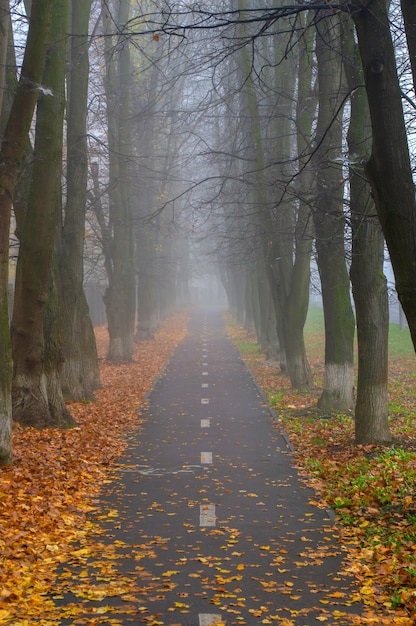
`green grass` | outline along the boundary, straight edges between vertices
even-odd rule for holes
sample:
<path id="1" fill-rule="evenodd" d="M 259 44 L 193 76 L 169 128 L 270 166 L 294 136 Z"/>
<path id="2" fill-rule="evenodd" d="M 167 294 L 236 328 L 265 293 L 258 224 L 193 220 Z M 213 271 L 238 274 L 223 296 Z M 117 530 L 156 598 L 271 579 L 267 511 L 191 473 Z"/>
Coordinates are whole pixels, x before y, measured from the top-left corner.
<path id="1" fill-rule="evenodd" d="M 306 323 L 305 326 L 305 331 L 308 333 L 323 333 L 324 325 L 323 308 L 313 305 L 309 307 Z"/>
<path id="2" fill-rule="evenodd" d="M 251 341 L 247 341 L 237 340 L 235 344 L 237 348 L 240 353 L 246 356 L 248 356 L 259 353 L 260 351 L 260 346 L 256 343 L 252 343 Z"/>
<path id="3" fill-rule="evenodd" d="M 399 325 L 392 322 L 389 326 L 389 355 L 391 358 L 410 357 L 415 354 L 409 330 L 408 328 L 400 329 Z M 324 322 L 323 309 L 315 305 L 310 307 L 305 326 L 305 333 L 307 344 L 311 341 L 316 344 L 321 339 L 323 348 L 324 342 Z"/>
<path id="4" fill-rule="evenodd" d="M 409 329 L 407 328 L 402 330 L 399 325 L 394 323 L 395 324 L 390 324 L 389 331 L 389 353 L 391 356 L 398 357 L 403 356 L 408 357 L 414 355 L 414 350 L 411 338 Z"/>
<path id="5" fill-rule="evenodd" d="M 236 342 L 268 397 L 296 450 L 297 463 L 311 479 L 318 500 L 336 511 L 341 535 L 355 569 L 363 583 L 363 600 L 365 604 L 379 607 L 380 602 L 389 615 L 414 616 L 416 609 L 416 554 L 414 550 L 416 521 L 415 495 L 416 467 L 415 417 L 416 413 L 416 369 L 414 365 L 415 354 L 408 329 L 401 330 L 397 324 L 391 324 L 389 338 L 389 411 L 391 427 L 395 442 L 395 446 L 354 446 L 354 425 L 351 414 L 322 415 L 316 403 L 320 382 L 317 391 L 308 395 L 293 390 L 288 379 L 262 365 L 261 351 L 254 338 L 239 330 Z M 305 329 L 305 342 L 316 381 L 322 372 L 325 340 L 323 310 L 315 306 L 310 308 Z"/>

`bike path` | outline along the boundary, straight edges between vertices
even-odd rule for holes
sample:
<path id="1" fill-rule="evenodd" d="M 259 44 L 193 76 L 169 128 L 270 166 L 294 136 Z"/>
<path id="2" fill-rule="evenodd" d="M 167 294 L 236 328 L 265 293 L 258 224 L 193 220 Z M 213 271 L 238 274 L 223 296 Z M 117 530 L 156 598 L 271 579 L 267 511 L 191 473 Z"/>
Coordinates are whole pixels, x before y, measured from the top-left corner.
<path id="1" fill-rule="evenodd" d="M 323 621 L 330 624 L 351 624 L 351 613 L 357 614 L 357 605 L 350 606 L 349 599 L 353 592 L 350 580 L 341 576 L 343 552 L 329 513 L 309 504 L 314 494 L 298 478 L 286 439 L 273 425 L 273 416 L 246 367 L 229 340 L 219 310 L 195 311 L 189 324 L 189 332 L 178 348 L 151 394 L 142 429 L 130 436 L 128 450 L 121 461 L 117 479 L 101 499 L 101 510 L 113 513 L 99 521 L 104 530 L 100 541 L 119 546 L 115 567 L 137 583 L 135 596 L 104 598 L 116 610 L 107 623 L 188 626 L 280 624 L 285 623 L 303 626 Z M 101 603 L 85 600 L 86 613 Z"/>

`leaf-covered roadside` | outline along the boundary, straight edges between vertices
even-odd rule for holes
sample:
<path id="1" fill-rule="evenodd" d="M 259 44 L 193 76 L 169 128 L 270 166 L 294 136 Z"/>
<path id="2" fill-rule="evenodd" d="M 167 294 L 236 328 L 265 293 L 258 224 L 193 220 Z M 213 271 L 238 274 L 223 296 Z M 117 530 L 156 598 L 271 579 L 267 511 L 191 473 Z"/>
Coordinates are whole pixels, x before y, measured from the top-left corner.
<path id="1" fill-rule="evenodd" d="M 314 393 L 300 393 L 291 389 L 289 379 L 281 375 L 277 364 L 265 361 L 254 337 L 228 319 L 229 334 L 277 413 L 277 426 L 283 426 L 295 449 L 295 459 L 303 479 L 316 490 L 318 506 L 333 508 L 337 515 L 337 526 L 342 538 L 346 554 L 345 569 L 351 573 L 359 583 L 360 599 L 366 607 L 365 614 L 360 617 L 360 624 L 416 624 L 416 444 L 414 428 L 416 376 L 414 355 L 405 356 L 401 355 L 390 359 L 390 403 L 391 429 L 397 444 L 391 447 L 355 446 L 352 415 L 322 415 L 316 407 L 319 389 Z M 311 336 L 309 345 L 310 357 L 318 385 L 323 376 L 323 359 L 318 346 L 319 338 Z"/>
<path id="2" fill-rule="evenodd" d="M 65 431 L 50 429 L 39 431 L 15 426 L 13 434 L 14 465 L 0 471 L 0 624 L 33 624 L 55 608 L 48 596 L 54 588 L 57 566 L 77 556 L 74 542 L 81 542 L 86 535 L 85 518 L 87 513 L 93 509 L 94 499 L 104 484 L 109 481 L 112 461 L 121 455 L 126 445 L 126 433 L 140 425 L 140 415 L 137 410 L 169 356 L 186 332 L 187 314 L 178 314 L 162 324 L 154 340 L 138 343 L 132 364 L 111 365 L 104 360 L 107 334 L 104 328 L 97 329 L 97 342 L 99 351 L 102 388 L 96 392 L 97 402 L 88 404 L 78 403 L 69 405 L 78 427 Z M 42 620 L 42 624 L 59 622 Z"/>

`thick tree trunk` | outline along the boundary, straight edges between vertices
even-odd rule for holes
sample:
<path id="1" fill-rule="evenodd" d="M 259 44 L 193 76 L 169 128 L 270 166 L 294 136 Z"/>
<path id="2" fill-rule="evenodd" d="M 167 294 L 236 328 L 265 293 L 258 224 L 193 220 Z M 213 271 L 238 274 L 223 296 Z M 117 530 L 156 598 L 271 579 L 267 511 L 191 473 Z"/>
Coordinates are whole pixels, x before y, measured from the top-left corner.
<path id="1" fill-rule="evenodd" d="M 416 351 L 416 206 L 415 191 L 410 160 L 394 51 L 389 24 L 387 3 L 382 1 L 374 2 L 353 2 L 352 17 L 356 27 L 364 74 L 372 127 L 372 153 L 365 170 L 371 185 L 378 214 L 388 248 L 395 276 L 396 288 L 402 306 L 408 322 L 413 344 Z"/>
<path id="2" fill-rule="evenodd" d="M 13 417 L 21 423 L 35 427 L 56 426 L 68 426 L 72 424 L 71 416 L 65 406 L 59 381 L 62 362 L 58 308 L 56 297 L 57 264 L 54 255 L 57 227 L 60 215 L 61 198 L 62 149 L 66 47 L 66 35 L 68 27 L 68 0 L 56 0 L 51 9 L 51 36 L 42 84 L 46 92 L 40 96 L 37 109 L 33 177 L 28 209 L 22 232 L 17 269 L 12 331 L 14 367 L 13 384 Z"/>
<path id="3" fill-rule="evenodd" d="M 270 201 L 267 191 L 266 160 L 266 155 L 257 89 L 253 78 L 252 61 L 248 50 L 245 46 L 240 49 L 239 68 L 241 80 L 244 86 L 240 93 L 240 104 L 243 115 L 247 121 L 243 130 L 246 135 L 247 149 L 247 156 L 252 162 L 252 167 L 256 173 L 252 183 L 253 187 L 250 200 L 256 208 L 255 223 L 254 228 L 260 252 L 259 253 L 264 267 L 275 309 L 276 329 L 280 351 L 280 367 L 282 372 L 286 372 L 286 354 L 284 320 L 284 304 L 286 295 L 287 274 L 286 270 L 288 261 L 286 253 L 287 247 L 287 241 L 282 241 L 279 231 L 286 219 L 286 215 L 281 207 L 273 214 L 274 203 Z M 243 14 L 247 7 L 247 0 L 238 0 L 239 9 Z M 242 37 L 249 37 L 244 25 L 240 27 Z M 285 155 L 277 153 L 277 160 L 285 161 Z M 283 115 L 280 121 L 285 124 Z M 285 106 L 281 107 L 286 112 Z M 293 262 L 290 258 L 289 265 Z"/>
<path id="4" fill-rule="evenodd" d="M 288 374 L 291 380 L 292 387 L 296 389 L 313 389 L 314 385 L 310 366 L 307 358 L 304 337 L 304 330 L 309 304 L 310 272 L 310 263 L 312 251 L 313 235 L 313 221 L 310 208 L 314 190 L 313 179 L 309 164 L 312 138 L 312 127 L 315 111 L 312 82 L 312 63 L 314 36 L 314 29 L 310 28 L 305 31 L 304 36 L 299 44 L 298 75 L 298 92 L 296 116 L 297 135 L 296 136 L 299 167 L 297 178 L 299 205 L 297 210 L 296 225 L 294 236 L 295 257 L 291 273 L 289 289 L 286 300 L 284 316 L 285 322 L 285 338 Z M 303 24 L 306 28 L 308 17 L 302 16 Z"/>
<path id="5" fill-rule="evenodd" d="M 258 341 L 265 353 L 267 358 L 279 362 L 282 366 L 282 357 L 276 330 L 277 326 L 276 322 L 274 301 L 271 293 L 270 284 L 265 269 L 263 259 L 258 259 L 256 263 L 256 269 L 249 273 L 251 286 L 251 294 L 255 323 L 256 334 Z M 250 329 L 246 323 L 246 328 Z"/>
<path id="6" fill-rule="evenodd" d="M 141 224 L 136 235 L 136 258 L 138 278 L 137 285 L 137 325 L 135 337 L 136 341 L 144 340 L 153 338 L 154 334 L 157 330 L 160 321 L 157 300 L 157 260 L 155 252 L 158 247 L 158 235 L 155 228 L 148 224 Z M 143 190 L 142 193 L 147 197 L 150 205 L 151 200 L 151 196 Z"/>
<path id="7" fill-rule="evenodd" d="M 7 300 L 8 296 L 7 291 L 2 293 L 6 306 L 2 306 L 0 310 L 0 385 L 1 389 L 0 394 L 0 466 L 8 463 L 11 459 L 11 363 L 12 359 L 9 335 L 9 325 Z M 8 44 L 9 24 L 10 20 L 8 14 L 9 8 L 9 4 L 8 0 L 0 0 L 0 115 L 3 110 L 3 97 L 6 85 L 6 63 Z M 0 245 L 5 245 L 5 241 L 9 234 L 9 214 L 5 221 L 0 220 L 0 228 L 5 228 L 5 232 Z M 6 267 L 0 271 L 0 280 L 7 290 L 8 284 L 8 262 Z M 4 336 L 7 335 L 7 340 L 3 343 Z"/>
<path id="8" fill-rule="evenodd" d="M 72 0 L 72 22 L 69 59 L 67 121 L 67 199 L 61 239 L 60 258 L 60 268 L 62 292 L 62 313 L 64 336 L 64 360 L 61 377 L 64 396 L 73 401 L 94 398 L 93 390 L 100 386 L 97 352 L 93 328 L 83 287 L 83 257 L 88 166 L 87 155 L 87 113 L 89 68 L 88 55 L 88 26 L 92 0 Z"/>
<path id="9" fill-rule="evenodd" d="M 352 237 L 352 259 L 350 271 L 356 313 L 358 348 L 358 376 L 355 411 L 355 441 L 360 444 L 387 442 L 391 440 L 388 419 L 388 332 L 389 326 L 387 282 L 383 273 L 384 251 L 384 238 L 371 194 L 371 190 L 364 173 L 364 167 L 371 150 L 371 128 L 367 97 L 365 91 L 359 86 L 363 84 L 363 75 L 357 45 L 354 41 L 354 27 L 348 16 L 343 19 L 343 58 L 351 96 L 350 124 L 347 137 L 349 151 L 350 173 L 350 202 Z"/>
<path id="10" fill-rule="evenodd" d="M 3 107 L 3 99 L 5 91 L 6 81 L 6 74 L 7 68 L 6 64 L 8 48 L 8 42 L 10 30 L 9 28 L 10 24 L 10 11 L 9 0 L 0 0 L 0 115 Z"/>
<path id="11" fill-rule="evenodd" d="M 245 321 L 246 283 L 245 271 L 241 267 L 231 266 L 224 268 L 222 278 L 223 285 L 226 292 L 230 311 L 233 316 L 240 324 L 244 325 Z"/>
<path id="12" fill-rule="evenodd" d="M 400 4 L 404 22 L 407 44 L 411 66 L 413 79 L 413 84 L 416 88 L 416 3 L 412 0 L 401 0 Z"/>
<path id="13" fill-rule="evenodd" d="M 11 208 L 19 169 L 25 149 L 28 134 L 39 92 L 33 86 L 41 83 L 45 59 L 49 30 L 51 0 L 38 0 L 34 5 L 30 22 L 23 63 L 19 82 L 5 129 L 0 155 L 0 465 L 10 462 L 12 454 L 11 445 L 11 412 L 12 358 L 8 314 L 8 293 L 9 241 Z"/>
<path id="14" fill-rule="evenodd" d="M 116 51 L 113 46 L 112 25 L 106 3 L 103 1 L 103 17 L 105 37 L 106 88 L 109 153 L 109 188 L 111 220 L 113 231 L 111 255 L 112 259 L 112 271 L 109 277 L 109 283 L 105 296 L 110 344 L 107 359 L 115 362 L 130 361 L 134 352 L 135 282 L 133 265 L 134 261 L 133 228 L 131 213 L 129 183 L 129 124 L 130 110 L 129 105 L 130 75 L 129 41 L 121 36 Z M 115 13 L 117 24 L 121 26 L 127 23 L 129 12 L 129 0 L 123 0 L 113 5 L 117 6 Z"/>
<path id="15" fill-rule="evenodd" d="M 345 260 L 342 171 L 338 162 L 342 152 L 342 101 L 344 93 L 342 75 L 342 58 L 340 48 L 341 38 L 339 15 L 322 18 L 317 26 L 316 43 L 316 53 L 318 62 L 319 106 L 316 139 L 317 146 L 314 157 L 316 180 L 317 205 L 314 215 L 318 264 L 321 282 L 325 324 L 325 378 L 323 391 L 318 405 L 325 410 L 348 410 L 354 407 L 354 398 L 353 343 L 355 324 L 350 298 L 348 273 Z"/>

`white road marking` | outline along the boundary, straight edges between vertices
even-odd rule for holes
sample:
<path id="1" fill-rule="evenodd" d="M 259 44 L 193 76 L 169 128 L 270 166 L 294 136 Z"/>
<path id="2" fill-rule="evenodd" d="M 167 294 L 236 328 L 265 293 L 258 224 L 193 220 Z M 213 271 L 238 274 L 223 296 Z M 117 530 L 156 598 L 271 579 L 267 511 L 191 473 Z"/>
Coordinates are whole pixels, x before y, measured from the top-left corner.
<path id="1" fill-rule="evenodd" d="M 201 386 L 203 388 L 208 388 L 209 386 L 209 384 L 207 383 L 202 383 Z"/>
<path id="2" fill-rule="evenodd" d="M 201 372 L 203 373 L 201 374 L 205 376 L 209 374 L 208 373 L 207 371 L 203 371 L 205 372 Z"/>
<path id="3" fill-rule="evenodd" d="M 210 428 L 211 423 L 210 420 L 211 419 L 201 419 L 201 428 Z"/>
<path id="4" fill-rule="evenodd" d="M 209 403 L 209 399 L 207 398 L 202 398 L 201 400 L 201 404 L 206 405 L 210 404 Z"/>
<path id="5" fill-rule="evenodd" d="M 199 626 L 215 626 L 219 624 L 225 624 L 225 623 L 222 619 L 222 618 L 221 614 L 199 614 Z"/>
<path id="6" fill-rule="evenodd" d="M 201 464 L 212 464 L 213 462 L 213 456 L 212 452 L 201 452 L 200 459 Z"/>
<path id="7" fill-rule="evenodd" d="M 202 364 L 203 366 L 207 366 L 208 364 L 208 362 L 203 362 Z"/>
<path id="8" fill-rule="evenodd" d="M 200 506 L 200 526 L 215 526 L 216 522 L 215 505 L 213 504 L 205 504 Z"/>

